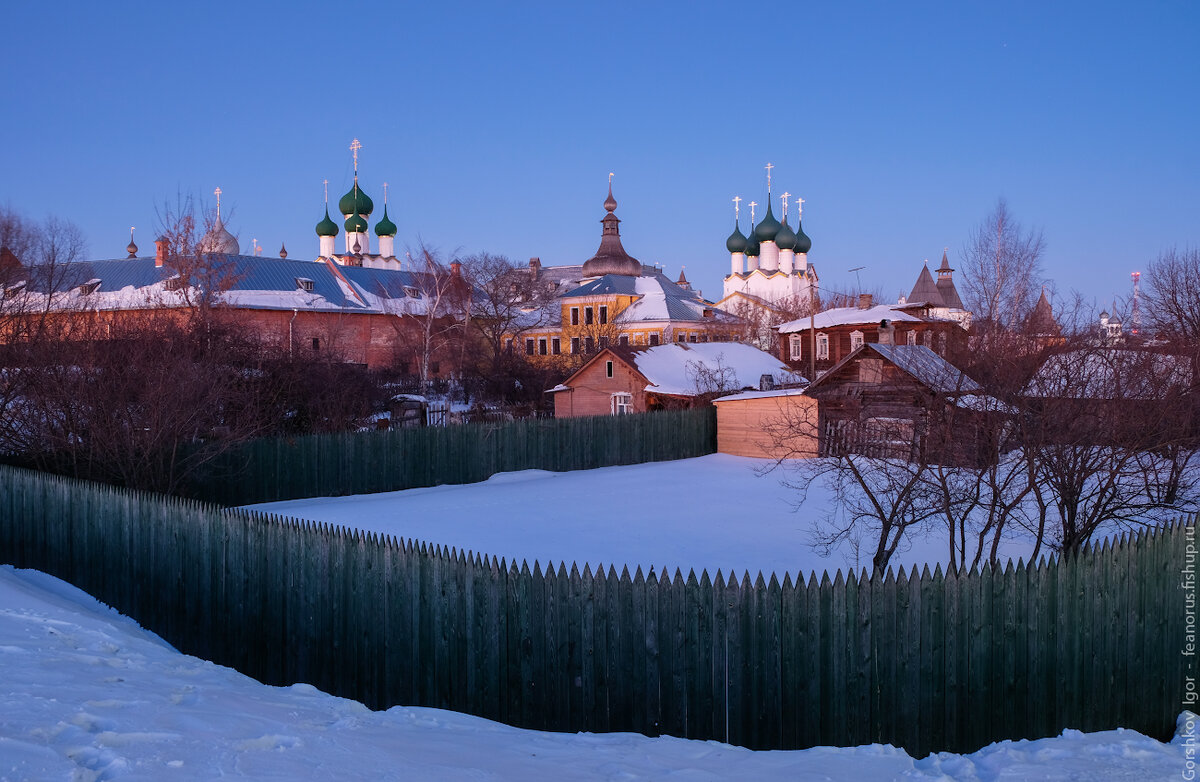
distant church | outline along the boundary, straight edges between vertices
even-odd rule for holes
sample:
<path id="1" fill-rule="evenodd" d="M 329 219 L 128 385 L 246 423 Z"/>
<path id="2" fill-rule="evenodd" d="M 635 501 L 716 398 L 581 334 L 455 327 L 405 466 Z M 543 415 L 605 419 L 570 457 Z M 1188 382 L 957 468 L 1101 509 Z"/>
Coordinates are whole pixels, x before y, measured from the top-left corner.
<path id="1" fill-rule="evenodd" d="M 788 223 L 789 192 L 780 196 L 783 220 L 779 220 L 773 215 L 770 171 L 773 166 L 768 163 L 766 216 L 756 224 L 754 210 L 758 203 L 751 202 L 751 222 L 749 234 L 744 236 L 740 230 L 740 197 L 735 199 L 735 228 L 725 243 L 731 259 L 730 273 L 724 277 L 723 298 L 717 305 L 728 309 L 740 299 L 769 307 L 781 306 L 793 310 L 799 302 L 807 302 L 811 287 L 817 283 L 816 271 L 807 260 L 813 243 L 802 227 L 802 197 L 795 200 L 797 214 L 795 231 Z"/>

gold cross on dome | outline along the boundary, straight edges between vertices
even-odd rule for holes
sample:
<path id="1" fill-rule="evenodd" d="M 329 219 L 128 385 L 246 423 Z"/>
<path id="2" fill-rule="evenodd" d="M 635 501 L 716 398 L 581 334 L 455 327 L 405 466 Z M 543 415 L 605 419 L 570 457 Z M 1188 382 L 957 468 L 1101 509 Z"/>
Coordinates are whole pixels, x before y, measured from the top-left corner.
<path id="1" fill-rule="evenodd" d="M 799 219 L 802 215 L 802 205 L 805 199 L 801 198 L 797 198 L 797 202 L 796 200 L 798 210 L 797 213 Z"/>
<path id="2" fill-rule="evenodd" d="M 384 193 L 384 201 L 385 205 L 387 204 L 388 192 L 388 182 L 383 182 L 382 186 Z"/>
<path id="3" fill-rule="evenodd" d="M 349 148 L 351 149 L 353 156 L 355 175 L 357 174 L 358 152 L 362 147 L 360 141 L 356 138 L 354 138 Z"/>
<path id="4" fill-rule="evenodd" d="M 216 197 L 216 207 L 218 219 L 220 216 L 220 198 L 222 191 L 219 186 L 214 190 L 214 194 Z"/>
<path id="5" fill-rule="evenodd" d="M 612 180 L 614 176 L 614 172 L 610 172 L 608 175 L 609 184 L 611 185 Z"/>
<path id="6" fill-rule="evenodd" d="M 329 180 L 324 178 L 323 182 L 324 192 L 324 199 L 326 204 L 328 204 L 328 184 Z"/>
<path id="7" fill-rule="evenodd" d="M 768 163 L 765 167 L 767 172 L 767 177 L 768 191 L 770 194 L 771 188 L 771 172 L 774 167 L 773 163 Z"/>
<path id="8" fill-rule="evenodd" d="M 740 201 L 742 200 L 739 196 L 735 196 L 732 200 L 735 205 L 735 222 L 740 216 Z"/>
<path id="9" fill-rule="evenodd" d="M 755 221 L 755 208 L 758 204 L 753 201 L 750 202 L 751 212 L 751 220 L 753 225 Z"/>
<path id="10" fill-rule="evenodd" d="M 781 196 L 782 208 L 783 216 L 785 220 L 787 219 L 788 199 L 791 194 L 785 191 Z"/>

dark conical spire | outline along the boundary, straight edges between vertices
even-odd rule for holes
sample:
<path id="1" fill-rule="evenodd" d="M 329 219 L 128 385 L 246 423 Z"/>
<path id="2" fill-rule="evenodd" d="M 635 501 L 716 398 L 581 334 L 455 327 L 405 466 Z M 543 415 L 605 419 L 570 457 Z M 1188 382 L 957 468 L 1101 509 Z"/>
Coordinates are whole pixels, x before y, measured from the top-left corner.
<path id="1" fill-rule="evenodd" d="M 908 298 L 909 303 L 915 303 L 922 302 L 935 307 L 947 306 L 942 297 L 931 275 L 926 262 Z"/>
<path id="2" fill-rule="evenodd" d="M 603 225 L 600 245 L 595 255 L 583 264 L 583 277 L 596 277 L 612 274 L 635 276 L 641 276 L 641 263 L 626 252 L 621 242 L 619 232 L 619 220 L 614 213 L 617 203 L 612 193 L 610 177 L 608 195 L 603 205 L 607 213 L 601 220 Z"/>
<path id="3" fill-rule="evenodd" d="M 952 278 L 953 268 L 949 266 L 947 254 L 949 248 L 945 248 L 940 266 L 938 270 L 938 278 L 936 287 L 944 302 L 947 307 L 958 309 L 966 309 L 957 291 Z"/>

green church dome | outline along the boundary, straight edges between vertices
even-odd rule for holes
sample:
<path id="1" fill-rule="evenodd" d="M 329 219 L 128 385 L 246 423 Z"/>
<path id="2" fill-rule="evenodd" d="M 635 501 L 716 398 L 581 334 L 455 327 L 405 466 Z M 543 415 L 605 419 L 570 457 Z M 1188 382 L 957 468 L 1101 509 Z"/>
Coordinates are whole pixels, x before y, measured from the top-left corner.
<path id="1" fill-rule="evenodd" d="M 741 232 L 735 221 L 735 229 L 728 238 L 726 243 L 727 249 L 730 253 L 745 253 L 747 245 L 747 239 Z"/>
<path id="2" fill-rule="evenodd" d="M 812 245 L 811 240 L 803 231 L 800 221 L 798 221 L 797 231 L 796 229 L 797 240 L 794 249 L 796 253 L 806 253 L 810 251 Z"/>
<path id="3" fill-rule="evenodd" d="M 775 241 L 780 250 L 794 250 L 797 242 L 797 235 L 790 228 L 785 219 L 775 236 Z"/>
<path id="4" fill-rule="evenodd" d="M 347 216 L 352 215 L 370 215 L 373 211 L 373 201 L 359 187 L 356 178 L 354 185 L 339 201 L 338 206 L 340 213 Z"/>
<path id="5" fill-rule="evenodd" d="M 773 215 L 770 202 L 768 199 L 768 209 L 765 217 L 758 224 L 754 230 L 754 234 L 759 242 L 773 241 L 781 226 L 778 220 Z"/>
<path id="6" fill-rule="evenodd" d="M 330 218 L 328 214 L 327 206 L 323 220 L 316 225 L 315 230 L 317 235 L 323 237 L 336 237 L 339 232 L 338 226 Z"/>
<path id="7" fill-rule="evenodd" d="M 757 257 L 760 253 L 760 243 L 756 236 L 756 230 L 751 230 L 748 237 L 745 252 L 748 257 Z"/>
<path id="8" fill-rule="evenodd" d="M 397 226 L 388 218 L 387 207 L 385 203 L 385 210 L 382 218 L 377 224 L 375 228 L 376 235 L 380 237 L 395 237 L 398 231 Z"/>
<path id="9" fill-rule="evenodd" d="M 345 220 L 345 228 L 348 233 L 366 233 L 368 229 L 368 223 L 360 214 L 354 214 Z"/>

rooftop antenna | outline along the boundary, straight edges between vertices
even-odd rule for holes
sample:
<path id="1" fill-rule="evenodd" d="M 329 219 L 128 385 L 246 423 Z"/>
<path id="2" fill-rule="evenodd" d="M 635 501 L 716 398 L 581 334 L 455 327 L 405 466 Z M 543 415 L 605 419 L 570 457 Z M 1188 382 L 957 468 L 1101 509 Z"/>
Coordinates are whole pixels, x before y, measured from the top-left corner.
<path id="1" fill-rule="evenodd" d="M 1131 334 L 1138 334 L 1140 329 L 1140 312 L 1139 303 L 1140 281 L 1141 272 L 1135 271 L 1131 275 L 1133 287 L 1132 314 L 1131 312 L 1132 325 Z"/>
<path id="2" fill-rule="evenodd" d="M 867 267 L 863 266 L 860 266 L 851 269 L 848 271 L 854 272 L 856 275 L 857 286 L 859 291 L 861 292 L 861 281 L 859 272 Z"/>

